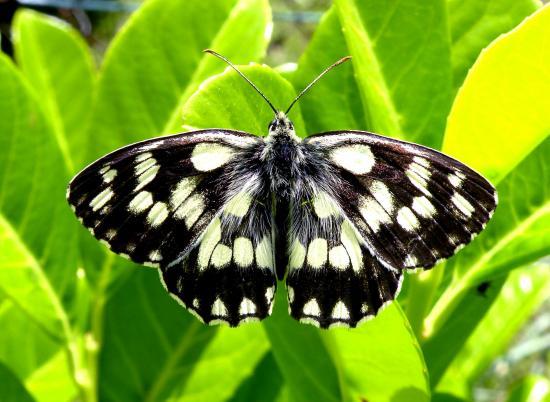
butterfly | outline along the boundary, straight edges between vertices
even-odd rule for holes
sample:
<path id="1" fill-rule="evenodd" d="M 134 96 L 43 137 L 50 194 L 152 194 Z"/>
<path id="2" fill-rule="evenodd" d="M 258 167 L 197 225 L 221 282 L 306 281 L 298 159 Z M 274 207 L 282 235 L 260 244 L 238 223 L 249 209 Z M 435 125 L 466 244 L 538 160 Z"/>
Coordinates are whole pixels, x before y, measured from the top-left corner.
<path id="1" fill-rule="evenodd" d="M 170 294 L 205 324 L 225 323 L 235 327 L 244 322 L 262 320 L 271 314 L 278 281 L 286 279 L 290 315 L 301 322 L 324 328 L 335 326 L 355 326 L 376 314 L 397 296 L 406 270 L 431 267 L 456 253 L 486 226 L 497 205 L 497 193 L 489 182 L 467 166 L 433 149 L 363 131 L 336 131 L 312 135 L 302 140 L 296 134 L 288 113 L 297 100 L 323 75 L 349 58 L 342 59 L 327 68 L 297 96 L 285 112 L 278 111 L 256 86 L 225 58 L 211 50 L 206 50 L 229 64 L 265 99 L 275 114 L 265 138 L 228 129 L 207 129 L 151 139 L 121 148 L 101 158 L 84 169 L 69 184 L 67 198 L 77 217 L 92 234 L 114 252 L 137 263 L 158 268 L 161 280 Z"/>

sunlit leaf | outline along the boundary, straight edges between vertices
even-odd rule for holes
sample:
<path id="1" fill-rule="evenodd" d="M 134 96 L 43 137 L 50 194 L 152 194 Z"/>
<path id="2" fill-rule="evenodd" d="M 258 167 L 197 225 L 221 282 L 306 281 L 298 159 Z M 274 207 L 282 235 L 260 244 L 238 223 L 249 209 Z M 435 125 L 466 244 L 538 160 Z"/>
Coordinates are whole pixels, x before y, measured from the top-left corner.
<path id="1" fill-rule="evenodd" d="M 68 317 L 62 303 L 62 297 L 70 295 L 74 282 L 76 267 L 76 241 L 75 222 L 63 200 L 65 196 L 65 182 L 67 175 L 62 157 L 52 132 L 30 92 L 20 75 L 6 57 L 0 55 L 0 147 L 3 151 L 0 155 L 0 255 L 0 290 L 51 336 L 62 339 L 67 336 Z"/>
<path id="2" fill-rule="evenodd" d="M 469 69 L 473 65 L 481 50 L 501 34 L 509 31 L 521 22 L 525 17 L 534 12 L 540 7 L 540 2 L 536 0 L 487 0 L 483 1 L 473 0 L 447 0 L 448 16 L 452 42 L 452 57 L 454 84 L 456 88 L 460 87 Z"/>
<path id="3" fill-rule="evenodd" d="M 181 107 L 202 81 L 210 75 L 221 72 L 226 67 L 223 62 L 201 51 L 210 46 L 236 63 L 258 60 L 263 56 L 271 30 L 271 15 L 268 0 L 219 0 L 207 1 L 153 0 L 145 3 L 130 19 L 121 33 L 117 36 L 108 50 L 100 76 L 98 100 L 94 113 L 94 123 L 90 130 L 94 139 L 92 156 L 97 157 L 119 146 L 165 133 L 181 131 Z"/>
<path id="4" fill-rule="evenodd" d="M 452 357 L 452 361 L 446 361 L 447 354 L 445 350 L 449 345 L 443 337 L 438 337 L 424 347 L 425 353 L 431 364 L 437 365 L 438 360 L 445 363 L 429 369 L 434 383 L 439 379 L 442 367 L 445 367 L 445 374 L 438 387 L 438 391 L 445 391 L 454 393 L 468 398 L 471 384 L 489 365 L 499 354 L 503 353 L 515 335 L 540 306 L 545 301 L 550 297 L 550 267 L 546 264 L 539 264 L 512 272 L 507 279 L 502 288 L 495 284 L 498 294 L 485 316 L 470 334 L 466 333 L 466 344 Z M 488 296 L 476 290 L 468 296 L 477 299 L 473 305 L 480 307 L 484 303 L 489 303 Z M 469 319 L 463 311 L 465 318 L 457 317 L 457 322 L 452 324 L 456 331 Z"/>
<path id="5" fill-rule="evenodd" d="M 41 105 L 45 108 L 46 114 L 55 133 L 60 148 L 71 172 L 83 163 L 88 141 L 85 137 L 91 115 L 91 108 L 95 81 L 93 61 L 86 43 L 77 31 L 64 21 L 29 10 L 23 9 L 16 14 L 13 25 L 14 47 L 18 64 L 35 91 L 39 96 Z"/>
<path id="6" fill-rule="evenodd" d="M 452 101 L 452 82 L 450 51 L 445 4 L 443 0 L 416 1 L 412 0 L 403 1 L 371 2 L 348 0 L 337 0 L 335 3 L 353 64 L 363 106 L 364 113 L 370 129 L 381 134 L 400 137 L 434 147 L 439 147 L 444 129 L 446 117 Z"/>
<path id="7" fill-rule="evenodd" d="M 352 63 L 347 62 L 325 76 L 299 101 L 306 126 L 309 134 L 333 130 L 356 129 L 367 129 L 359 90 L 355 81 Z M 306 50 L 300 59 L 296 72 L 291 75 L 291 80 L 297 91 L 304 88 L 321 72 L 330 65 L 350 53 L 347 49 L 336 10 L 333 8 L 324 14 Z"/>
<path id="8" fill-rule="evenodd" d="M 510 33 L 502 36 L 483 51 L 468 75 L 456 98 L 449 116 L 443 149 L 447 153 L 474 167 L 496 182 L 502 179 L 531 151 L 547 137 L 550 132 L 550 99 L 547 95 L 550 91 L 550 81 L 544 73 L 550 64 L 550 48 L 546 45 L 550 34 L 550 7 L 547 6 L 532 15 Z"/>
<path id="9" fill-rule="evenodd" d="M 100 400 L 124 401 L 128 400 L 155 401 L 168 399 L 172 401 L 224 401 L 229 399 L 241 382 L 251 375 L 254 368 L 266 352 L 268 344 L 259 324 L 251 324 L 238 329 L 230 329 L 226 327 L 208 327 L 198 321 L 170 297 L 159 282 L 158 275 L 154 270 L 139 269 L 119 288 L 106 306 L 104 343 L 100 359 Z"/>

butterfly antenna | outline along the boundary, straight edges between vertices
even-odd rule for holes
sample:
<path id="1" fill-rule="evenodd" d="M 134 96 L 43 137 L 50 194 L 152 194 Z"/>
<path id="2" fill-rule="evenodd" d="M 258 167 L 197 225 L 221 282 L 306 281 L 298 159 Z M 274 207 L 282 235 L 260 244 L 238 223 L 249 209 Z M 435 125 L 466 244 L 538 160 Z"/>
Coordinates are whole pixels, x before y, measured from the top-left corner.
<path id="1" fill-rule="evenodd" d="M 259 90 L 257 86 L 240 71 L 239 71 L 235 65 L 231 63 L 228 59 L 216 52 L 210 49 L 205 49 L 204 52 L 207 53 L 211 54 L 217 57 L 222 60 L 226 63 L 232 68 L 243 78 L 256 90 L 269 105 L 276 115 L 278 113 L 276 109 L 266 96 Z"/>
<path id="2" fill-rule="evenodd" d="M 337 61 L 328 67 L 322 72 L 308 85 L 300 92 L 292 102 L 284 114 L 288 114 L 291 109 L 298 100 L 318 81 L 327 73 L 334 68 L 343 63 L 351 59 L 351 56 L 347 56 Z"/>

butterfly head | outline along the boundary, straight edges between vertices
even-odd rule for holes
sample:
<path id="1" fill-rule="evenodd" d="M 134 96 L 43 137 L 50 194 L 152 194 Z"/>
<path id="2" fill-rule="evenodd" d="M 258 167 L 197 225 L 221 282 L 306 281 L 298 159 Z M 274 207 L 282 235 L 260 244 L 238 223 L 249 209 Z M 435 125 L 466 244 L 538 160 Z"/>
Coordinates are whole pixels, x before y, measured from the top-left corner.
<path id="1" fill-rule="evenodd" d="M 293 124 L 283 111 L 279 111 L 274 118 L 270 123 L 268 128 L 270 137 L 283 136 L 296 137 Z"/>

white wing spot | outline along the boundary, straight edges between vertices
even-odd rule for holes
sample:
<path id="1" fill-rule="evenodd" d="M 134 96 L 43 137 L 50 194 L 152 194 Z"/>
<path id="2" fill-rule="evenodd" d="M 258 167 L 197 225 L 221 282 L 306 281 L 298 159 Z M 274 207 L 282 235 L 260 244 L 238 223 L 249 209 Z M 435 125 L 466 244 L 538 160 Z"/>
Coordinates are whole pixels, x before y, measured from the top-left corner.
<path id="1" fill-rule="evenodd" d="M 451 200 L 454 205 L 467 217 L 470 217 L 473 213 L 475 209 L 474 208 L 470 202 L 466 200 L 463 196 L 456 192 L 452 196 Z"/>
<path id="2" fill-rule="evenodd" d="M 261 268 L 274 268 L 273 259 L 273 253 L 271 245 L 270 236 L 264 236 L 260 242 L 256 247 L 255 252 L 257 265 Z"/>
<path id="3" fill-rule="evenodd" d="M 287 289 L 288 299 L 289 303 L 293 303 L 295 295 L 294 293 L 294 289 L 292 287 L 288 286 L 287 285 Z"/>
<path id="4" fill-rule="evenodd" d="M 94 212 L 101 208 L 110 201 L 114 194 L 114 192 L 108 187 L 101 192 L 95 197 L 92 200 L 89 205 L 92 209 Z"/>
<path id="5" fill-rule="evenodd" d="M 324 191 L 320 191 L 313 199 L 313 204 L 314 210 L 316 214 L 319 218 L 326 218 L 332 216 L 337 216 L 340 214 L 339 209 L 335 201 Z"/>
<path id="6" fill-rule="evenodd" d="M 431 174 L 427 167 L 429 167 L 429 163 L 427 160 L 425 165 L 422 165 L 415 162 L 411 163 L 405 173 L 409 179 L 411 183 L 427 196 L 431 196 L 428 190 L 428 181 Z"/>
<path id="7" fill-rule="evenodd" d="M 274 294 L 274 287 L 268 287 L 265 294 L 266 300 L 268 304 L 273 300 Z"/>
<path id="8" fill-rule="evenodd" d="M 218 243 L 213 252 L 211 258 L 211 264 L 215 267 L 219 268 L 228 265 L 231 260 L 232 253 L 232 249 L 229 247 L 220 243 Z"/>
<path id="9" fill-rule="evenodd" d="M 329 253 L 329 261 L 332 266 L 339 269 L 345 269 L 350 264 L 350 260 L 347 252 L 344 246 L 343 245 L 332 247 Z"/>
<path id="10" fill-rule="evenodd" d="M 109 229 L 105 234 L 105 238 L 108 240 L 111 240 L 116 236 L 117 232 L 117 231 L 113 229 Z"/>
<path id="11" fill-rule="evenodd" d="M 196 222 L 203 212 L 205 208 L 204 200 L 202 194 L 195 194 L 190 197 L 186 199 L 184 203 L 180 205 L 174 213 L 174 217 L 177 219 L 184 219 L 187 228 L 190 229 Z"/>
<path id="12" fill-rule="evenodd" d="M 196 145 L 192 153 L 191 160 L 195 169 L 199 171 L 210 171 L 219 168 L 228 162 L 233 156 L 233 150 L 227 146 L 211 143 L 201 143 Z"/>
<path id="13" fill-rule="evenodd" d="M 314 316 L 319 317 L 320 315 L 320 309 L 318 304 L 315 298 L 312 298 L 304 305 L 303 310 L 303 314 L 310 316 Z"/>
<path id="14" fill-rule="evenodd" d="M 170 199 L 170 204 L 173 209 L 177 209 L 187 198 L 193 191 L 196 187 L 198 183 L 197 177 L 187 177 L 180 180 L 171 194 Z"/>
<path id="15" fill-rule="evenodd" d="M 387 212 L 382 207 L 378 201 L 371 197 L 364 197 L 361 201 L 360 207 L 360 211 L 366 222 L 373 232 L 378 232 L 382 223 L 386 224 L 391 223 L 391 219 Z"/>
<path id="16" fill-rule="evenodd" d="M 215 218 L 208 226 L 202 239 L 200 243 L 199 251 L 198 256 L 198 264 L 200 269 L 206 269 L 209 263 L 212 254 L 214 249 L 219 242 L 221 238 L 221 223 L 219 218 Z"/>
<path id="17" fill-rule="evenodd" d="M 194 306 L 197 310 L 199 307 L 199 301 L 196 297 L 195 300 L 194 298 L 192 302 L 193 308 Z"/>
<path id="18" fill-rule="evenodd" d="M 397 221 L 400 226 L 404 229 L 408 231 L 413 231 L 418 228 L 420 224 L 418 220 L 410 208 L 406 207 L 402 207 L 397 214 Z"/>
<path id="19" fill-rule="evenodd" d="M 138 163 L 142 162 L 152 157 L 152 153 L 148 152 L 141 154 L 136 157 L 135 162 Z"/>
<path id="20" fill-rule="evenodd" d="M 245 192 L 241 191 L 232 198 L 225 206 L 224 211 L 226 214 L 230 214 L 237 217 L 244 217 L 249 210 L 252 199 L 251 195 Z"/>
<path id="21" fill-rule="evenodd" d="M 139 176 L 150 168 L 156 165 L 156 161 L 154 158 L 150 158 L 138 163 L 135 167 L 135 172 L 136 176 Z"/>
<path id="22" fill-rule="evenodd" d="M 134 190 L 134 192 L 140 191 L 143 188 L 152 181 L 153 181 L 157 174 L 160 168 L 160 166 L 159 165 L 155 165 L 145 171 L 137 178 L 138 184 Z"/>
<path id="23" fill-rule="evenodd" d="M 373 153 L 368 145 L 358 144 L 340 147 L 333 151 L 330 156 L 333 161 L 339 166 L 352 173 L 360 175 L 368 173 L 371 171 L 376 162 Z"/>
<path id="24" fill-rule="evenodd" d="M 460 187 L 465 178 L 464 174 L 458 171 L 454 172 L 456 173 L 449 173 L 447 177 L 449 182 L 452 186 L 456 188 Z"/>
<path id="25" fill-rule="evenodd" d="M 347 219 L 342 222 L 341 231 L 341 242 L 344 246 L 350 258 L 353 270 L 357 272 L 360 271 L 363 265 L 363 261 L 361 248 L 356 232 L 350 223 Z"/>
<path id="26" fill-rule="evenodd" d="M 395 203 L 393 195 L 385 184 L 376 180 L 372 182 L 370 187 L 370 191 L 372 195 L 378 202 L 388 214 L 392 214 L 395 208 Z"/>
<path id="27" fill-rule="evenodd" d="M 300 317 L 300 322 L 305 324 L 309 324 L 319 328 L 320 327 L 320 323 L 316 320 L 310 317 L 302 317 L 301 319 Z"/>
<path id="28" fill-rule="evenodd" d="M 157 262 L 162 260 L 162 256 L 159 251 L 160 250 L 155 250 L 149 253 L 149 258 L 152 262 L 153 261 Z"/>
<path id="29" fill-rule="evenodd" d="M 369 309 L 368 310 L 368 305 L 365 303 L 363 303 L 361 307 L 361 313 L 363 313 L 363 314 L 367 313 Z"/>
<path id="30" fill-rule="evenodd" d="M 426 159 L 422 157 L 416 156 L 414 158 L 413 156 L 413 161 L 419 165 L 424 167 L 429 168 L 430 166 L 430 162 Z"/>
<path id="31" fill-rule="evenodd" d="M 156 227 L 163 223 L 168 216 L 169 212 L 167 206 L 164 202 L 156 202 L 150 210 L 147 216 L 147 221 L 151 226 Z"/>
<path id="32" fill-rule="evenodd" d="M 405 261 L 404 262 L 406 267 L 415 267 L 419 264 L 418 263 L 417 257 L 411 254 L 410 254 L 405 257 Z"/>
<path id="33" fill-rule="evenodd" d="M 290 269 L 297 269 L 303 266 L 306 255 L 306 249 L 298 239 L 299 238 L 295 238 L 291 246 L 289 264 Z"/>
<path id="34" fill-rule="evenodd" d="M 132 213 L 137 214 L 142 212 L 148 209 L 153 203 L 152 193 L 146 191 L 142 191 L 133 198 L 129 204 L 128 208 Z"/>
<path id="35" fill-rule="evenodd" d="M 102 173 L 102 178 L 104 182 L 104 183 L 108 183 L 112 182 L 117 175 L 117 170 L 115 169 L 108 169 L 108 170 Z"/>
<path id="36" fill-rule="evenodd" d="M 254 253 L 252 243 L 250 239 L 243 237 L 239 237 L 234 240 L 233 249 L 233 258 L 236 264 L 242 267 L 246 267 L 251 265 L 253 261 L 254 257 Z"/>
<path id="37" fill-rule="evenodd" d="M 218 297 L 214 302 L 212 306 L 211 314 L 214 316 L 221 316 L 223 317 L 228 315 L 227 309 L 224 303 Z"/>
<path id="38" fill-rule="evenodd" d="M 338 301 L 335 305 L 332 311 L 331 315 L 333 319 L 342 320 L 346 320 L 350 319 L 350 315 L 349 311 L 346 306 L 342 301 Z"/>
<path id="39" fill-rule="evenodd" d="M 313 268 L 320 268 L 326 263 L 327 259 L 327 243 L 326 239 L 320 238 L 316 238 L 309 243 L 307 255 L 307 261 L 309 265 Z"/>
<path id="40" fill-rule="evenodd" d="M 432 203 L 424 196 L 420 196 L 413 199 L 412 208 L 416 213 L 425 218 L 429 218 L 435 216 L 436 210 Z"/>
<path id="41" fill-rule="evenodd" d="M 256 312 L 256 306 L 251 300 L 247 298 L 243 298 L 239 308 L 239 314 L 242 315 L 246 315 L 255 314 Z"/>

